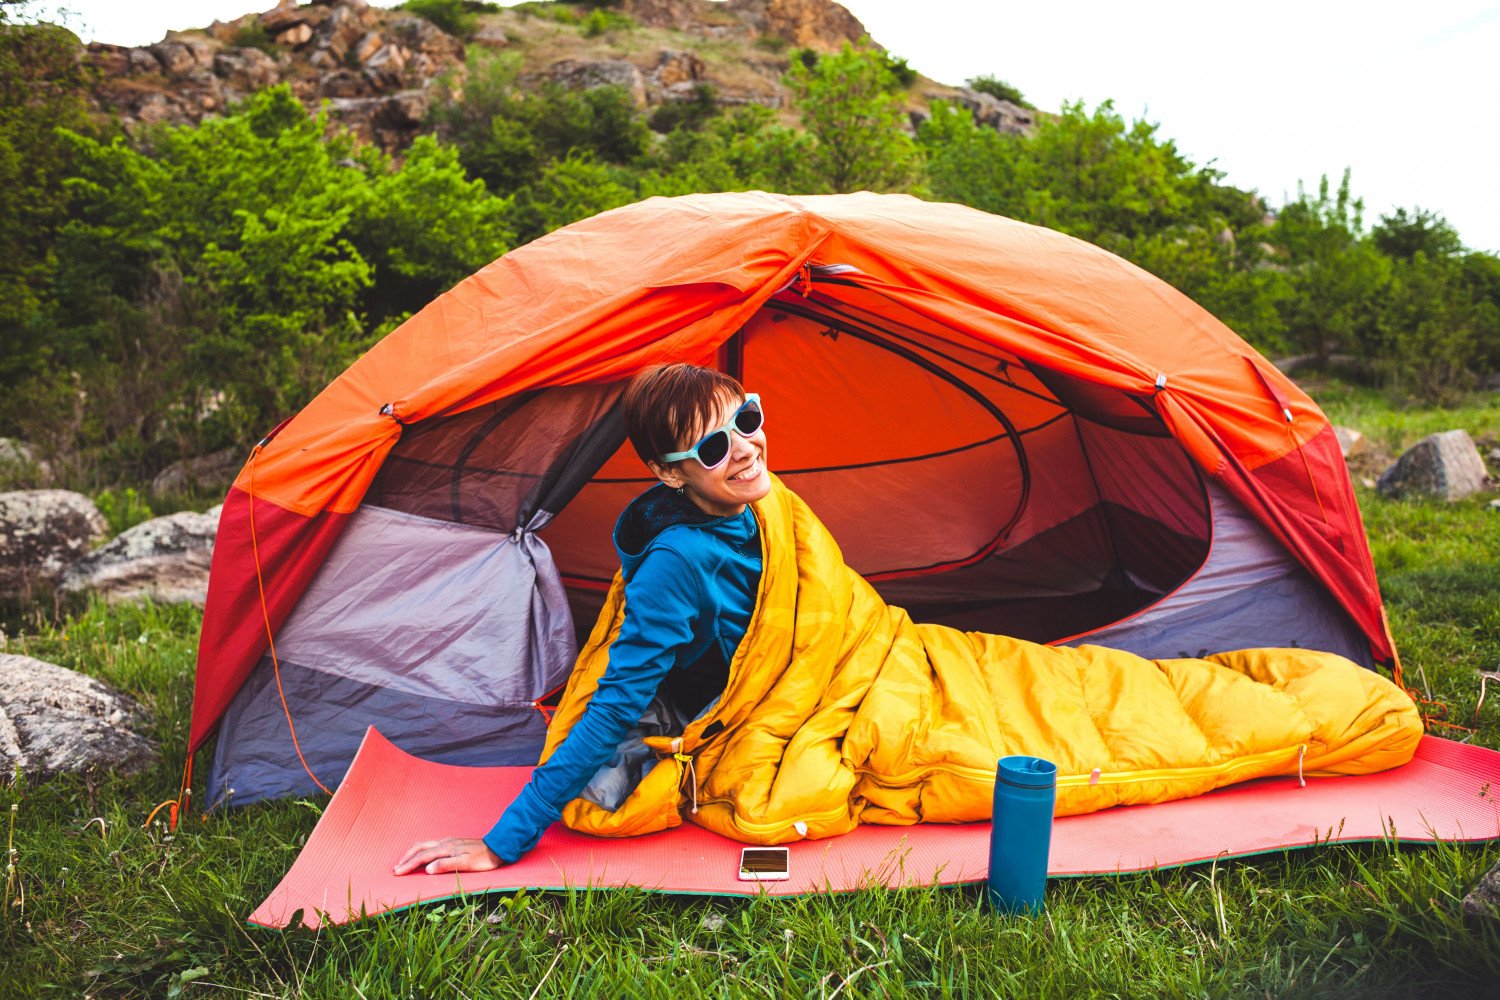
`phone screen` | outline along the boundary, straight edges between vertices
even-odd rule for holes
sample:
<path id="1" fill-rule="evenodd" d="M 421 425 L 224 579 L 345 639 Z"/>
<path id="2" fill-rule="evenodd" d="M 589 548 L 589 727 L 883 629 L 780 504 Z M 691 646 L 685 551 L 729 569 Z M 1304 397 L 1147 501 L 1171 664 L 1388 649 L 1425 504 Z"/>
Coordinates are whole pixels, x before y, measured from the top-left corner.
<path id="1" fill-rule="evenodd" d="M 763 880 L 787 878 L 789 869 L 789 854 L 787 848 L 746 848 L 742 850 L 740 873 L 741 879 L 758 879 Z"/>

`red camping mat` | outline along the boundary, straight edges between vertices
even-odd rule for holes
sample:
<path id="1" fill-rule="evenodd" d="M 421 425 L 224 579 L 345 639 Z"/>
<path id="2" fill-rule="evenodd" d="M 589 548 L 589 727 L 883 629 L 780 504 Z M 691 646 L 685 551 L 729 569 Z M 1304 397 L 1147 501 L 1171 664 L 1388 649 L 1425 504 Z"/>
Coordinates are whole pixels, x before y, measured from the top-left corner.
<path id="1" fill-rule="evenodd" d="M 553 826 L 529 855 L 516 864 L 489 873 L 394 876 L 391 866 L 412 842 L 442 835 L 481 836 L 522 788 L 532 769 L 523 767 L 471 768 L 428 762 L 406 754 L 371 728 L 347 774 L 287 875 L 248 920 L 264 927 L 285 927 L 299 909 L 304 923 L 341 922 L 468 893 L 529 889 L 638 887 L 676 893 L 771 895 L 983 881 L 987 874 L 989 824 L 860 827 L 848 836 L 790 844 L 790 881 L 742 882 L 737 880 L 740 844 L 691 825 L 640 838 L 605 840 Z M 1055 821 L 1049 862 L 1052 875 L 1118 874 L 1325 843 L 1394 839 L 1409 842 L 1500 840 L 1500 753 L 1427 736 L 1407 766 L 1370 776 L 1312 778 L 1301 788 L 1296 778 L 1261 779 L 1194 798 L 1147 806 L 1121 807 Z"/>

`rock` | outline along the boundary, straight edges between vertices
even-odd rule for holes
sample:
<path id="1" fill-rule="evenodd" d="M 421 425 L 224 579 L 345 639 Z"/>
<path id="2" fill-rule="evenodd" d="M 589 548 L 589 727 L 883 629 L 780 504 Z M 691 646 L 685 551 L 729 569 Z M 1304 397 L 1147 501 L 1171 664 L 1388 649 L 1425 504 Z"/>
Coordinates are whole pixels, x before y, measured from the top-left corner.
<path id="1" fill-rule="evenodd" d="M 191 512 L 183 512 L 149 520 L 130 528 L 69 567 L 63 576 L 60 590 L 73 594 L 95 592 L 111 602 L 148 598 L 161 603 L 188 603 L 204 606 L 218 517 Z"/>
<path id="2" fill-rule="evenodd" d="M 856 43 L 868 33 L 861 22 L 842 5 L 831 0 L 728 0 L 722 3 L 704 3 L 699 0 L 623 0 L 620 11 L 644 26 L 671 29 L 713 38 L 732 37 L 748 41 L 760 36 L 771 36 L 783 39 L 795 46 L 812 48 L 821 51 L 837 51 L 845 41 Z"/>
<path id="3" fill-rule="evenodd" d="M 181 75 L 197 67 L 198 63 L 194 51 L 181 42 L 163 42 L 150 47 L 149 51 L 154 55 L 167 75 Z"/>
<path id="4" fill-rule="evenodd" d="M 274 41 L 280 45 L 293 48 L 306 44 L 313 36 L 313 29 L 309 24 L 299 23 L 276 35 Z"/>
<path id="5" fill-rule="evenodd" d="M 1368 444 L 1363 434 L 1355 429 L 1335 426 L 1333 430 L 1340 447 L 1342 456 L 1347 459 L 1368 449 Z"/>
<path id="6" fill-rule="evenodd" d="M 146 94 L 134 108 L 134 116 L 137 122 L 142 125 L 150 125 L 174 120 L 177 115 L 177 109 L 164 94 Z"/>
<path id="7" fill-rule="evenodd" d="M 147 715 L 138 702 L 97 679 L 31 657 L 0 653 L 0 767 L 10 774 L 17 767 L 32 778 L 43 778 L 63 773 L 81 773 L 101 769 L 133 774 L 149 767 L 158 759 L 155 743 L 135 730 L 147 724 Z"/>
<path id="8" fill-rule="evenodd" d="M 1029 134 L 1036 124 L 1033 112 L 1009 101 L 1000 99 L 984 92 L 964 88 L 953 94 L 932 91 L 924 95 L 930 100 L 947 100 L 966 108 L 974 117 L 976 123 L 993 128 L 1002 133 Z"/>
<path id="9" fill-rule="evenodd" d="M 338 69 L 323 77 L 319 82 L 320 95 L 327 98 L 340 99 L 360 98 L 366 95 L 369 89 L 369 85 L 365 76 L 351 69 Z"/>
<path id="10" fill-rule="evenodd" d="M 108 525 L 91 499 L 78 493 L 62 490 L 34 490 L 0 494 L 0 598 L 25 598 L 35 588 L 55 585 L 66 567 L 84 555 L 94 542 L 107 537 Z"/>
<path id="11" fill-rule="evenodd" d="M 169 76 L 185 76 L 197 70 L 212 68 L 216 48 L 208 42 L 196 39 L 190 40 L 170 39 L 166 40 L 148 48 L 153 53 Z"/>
<path id="12" fill-rule="evenodd" d="M 1406 451 L 1378 480 L 1377 490 L 1388 497 L 1429 496 L 1452 501 L 1465 498 L 1484 489 L 1487 484 L 1487 471 L 1467 431 L 1457 429 L 1433 435 L 1423 439 Z"/>
<path id="13" fill-rule="evenodd" d="M 659 87 L 668 87 L 683 83 L 696 83 L 703 80 L 706 69 L 704 61 L 695 53 L 687 51 L 663 50 L 659 57 L 658 64 L 652 74 L 652 82 Z"/>
<path id="14" fill-rule="evenodd" d="M 356 45 L 354 49 L 354 57 L 356 61 L 362 64 L 367 62 L 376 53 L 381 50 L 385 43 L 379 32 L 372 31 L 365 34 Z"/>
<path id="15" fill-rule="evenodd" d="M 384 99 L 377 111 L 376 118 L 377 123 L 388 128 L 402 129 L 419 127 L 425 119 L 430 105 L 429 95 L 424 90 L 407 90 L 389 96 Z"/>
<path id="16" fill-rule="evenodd" d="M 131 48 L 128 53 L 128 67 L 131 75 L 148 75 L 161 73 L 163 68 L 161 62 L 149 49 L 141 48 Z"/>
<path id="17" fill-rule="evenodd" d="M 429 21 L 413 17 L 406 17 L 391 22 L 387 29 L 388 34 L 413 53 L 420 52 L 431 56 L 437 65 L 457 65 L 463 63 L 465 53 L 463 44 L 457 39 L 443 31 Z"/>
<path id="18" fill-rule="evenodd" d="M 311 54 L 308 58 L 309 65 L 316 69 L 323 70 L 334 70 L 338 65 L 338 61 L 327 50 L 319 49 Z"/>
<path id="19" fill-rule="evenodd" d="M 549 78 L 569 88 L 586 90 L 604 86 L 618 86 L 624 88 L 637 107 L 644 107 L 646 100 L 644 80 L 639 70 L 629 61 L 612 59 L 590 60 L 565 59 L 553 64 L 547 72 Z"/>
<path id="20" fill-rule="evenodd" d="M 269 34 L 277 35 L 299 26 L 307 26 L 304 11 L 298 7 L 295 0 L 282 0 L 278 7 L 259 16 L 260 23 Z"/>
<path id="21" fill-rule="evenodd" d="M 158 496 L 202 490 L 218 493 L 225 492 L 245 463 L 245 451 L 237 447 L 231 447 L 208 455 L 181 460 L 163 469 L 151 482 L 151 492 Z"/>
<path id="22" fill-rule="evenodd" d="M 229 86 L 245 94 L 274 85 L 279 79 L 280 73 L 277 61 L 257 48 L 241 48 L 219 52 L 215 57 L 214 64 L 215 73 Z"/>
<path id="23" fill-rule="evenodd" d="M 489 48 L 500 48 L 509 45 L 509 40 L 502 28 L 497 25 L 486 25 L 478 30 L 472 39 L 472 44 Z"/>
<path id="24" fill-rule="evenodd" d="M 86 46 L 87 57 L 90 63 L 101 73 L 108 76 L 117 76 L 129 72 L 129 50 L 125 47 L 93 41 Z"/>
<path id="25" fill-rule="evenodd" d="M 379 92 L 401 88 L 403 73 L 409 53 L 400 46 L 392 44 L 383 46 L 369 58 L 364 67 L 364 75 Z"/>
<path id="26" fill-rule="evenodd" d="M 1500 920 L 1500 863 L 1497 863 L 1462 900 L 1462 908 L 1465 915 L 1470 917 L 1495 919 Z"/>
<path id="27" fill-rule="evenodd" d="M 366 29 L 358 12 L 346 6 L 339 6 L 317 29 L 318 47 L 328 52 L 338 62 L 342 62 L 361 37 L 366 33 Z"/>

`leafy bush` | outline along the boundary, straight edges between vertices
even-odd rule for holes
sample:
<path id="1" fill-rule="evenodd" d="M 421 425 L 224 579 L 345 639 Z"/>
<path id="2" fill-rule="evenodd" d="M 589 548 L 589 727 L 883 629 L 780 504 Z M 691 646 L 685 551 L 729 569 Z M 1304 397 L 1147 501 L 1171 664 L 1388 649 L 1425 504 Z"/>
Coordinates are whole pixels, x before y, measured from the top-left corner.
<path id="1" fill-rule="evenodd" d="M 966 84 L 972 90 L 988 94 L 998 99 L 1007 101 L 1022 107 L 1034 109 L 1034 105 L 1027 102 L 1019 89 L 1004 81 L 989 75 L 985 75 L 969 79 Z"/>
<path id="2" fill-rule="evenodd" d="M 689 131 L 698 131 L 711 119 L 719 113 L 719 108 L 716 89 L 709 83 L 695 85 L 688 99 L 667 101 L 657 106 L 650 118 L 650 128 L 657 132 L 668 133 L 680 128 Z"/>
<path id="3" fill-rule="evenodd" d="M 594 38 L 609 32 L 632 29 L 637 26 L 637 22 L 627 15 L 606 9 L 602 6 L 593 8 L 582 20 L 582 33 L 585 37 Z"/>
<path id="4" fill-rule="evenodd" d="M 569 5 L 555 0 L 530 0 L 514 5 L 511 9 L 525 16 L 554 21 L 560 23 L 574 25 L 579 24 L 581 19 L 576 11 Z"/>
<path id="5" fill-rule="evenodd" d="M 892 56 L 888 51 L 882 54 L 887 69 L 898 88 L 905 89 L 911 87 L 917 80 L 918 74 L 915 69 L 910 67 L 905 58 Z"/>
<path id="6" fill-rule="evenodd" d="M 427 20 L 444 31 L 464 40 L 471 39 L 478 30 L 478 13 L 497 11 L 501 8 L 495 3 L 476 2 L 472 0 L 407 0 L 398 8 Z"/>
<path id="7" fill-rule="evenodd" d="M 249 17 L 235 32 L 231 39 L 230 44 L 236 47 L 257 49 L 273 56 L 277 54 L 277 47 L 268 31 L 258 17 Z"/>
<path id="8" fill-rule="evenodd" d="M 812 141 L 807 169 L 819 185 L 834 192 L 900 190 L 919 175 L 922 154 L 902 127 L 905 116 L 892 93 L 896 86 L 888 56 L 845 43 L 841 51 L 816 58 L 810 66 L 802 59 L 794 59 L 784 79 Z"/>
<path id="9" fill-rule="evenodd" d="M 510 193 L 538 180 L 549 164 L 577 151 L 604 163 L 626 165 L 638 158 L 651 146 L 650 130 L 625 89 L 609 86 L 574 92 L 554 83 L 527 95 L 516 84 L 520 61 L 512 54 L 475 53 L 470 60 L 462 98 L 439 103 L 433 114 L 442 136 L 457 145 L 463 166 L 472 175 L 483 179 L 491 191 Z"/>
<path id="10" fill-rule="evenodd" d="M 119 490 L 106 489 L 97 494 L 94 498 L 95 505 L 108 524 L 110 535 L 115 536 L 131 527 L 151 519 L 156 516 L 142 495 L 132 487 L 125 487 Z"/>
<path id="11" fill-rule="evenodd" d="M 400 166 L 309 115 L 285 86 L 261 92 L 228 117 L 152 132 L 143 148 L 69 134 L 77 165 L 71 218 L 58 238 L 47 342 L 48 362 L 22 388 L 29 407 L 13 420 L 49 452 L 98 451 L 106 465 L 140 480 L 175 458 L 245 441 L 297 409 L 372 342 L 367 331 L 423 305 L 448 285 L 502 253 L 511 243 L 510 205 L 464 175 L 456 151 L 420 140 Z"/>

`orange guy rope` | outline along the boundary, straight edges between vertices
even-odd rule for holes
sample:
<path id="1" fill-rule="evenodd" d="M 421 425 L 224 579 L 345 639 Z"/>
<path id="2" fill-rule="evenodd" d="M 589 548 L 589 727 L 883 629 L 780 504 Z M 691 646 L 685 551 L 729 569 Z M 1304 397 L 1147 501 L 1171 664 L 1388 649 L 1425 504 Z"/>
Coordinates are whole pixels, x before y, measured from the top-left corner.
<path id="1" fill-rule="evenodd" d="M 298 759 L 313 782 L 326 794 L 332 794 L 311 770 L 304 757 L 285 695 L 279 669 L 279 660 L 275 649 L 273 629 L 270 622 L 264 587 L 261 562 L 258 553 L 258 542 L 256 533 L 254 508 L 256 497 L 254 490 L 254 479 L 256 460 L 264 445 L 263 441 L 253 448 L 249 466 L 248 494 L 249 500 L 249 523 L 253 560 L 255 565 L 260 604 L 263 615 L 277 690 Z"/>

